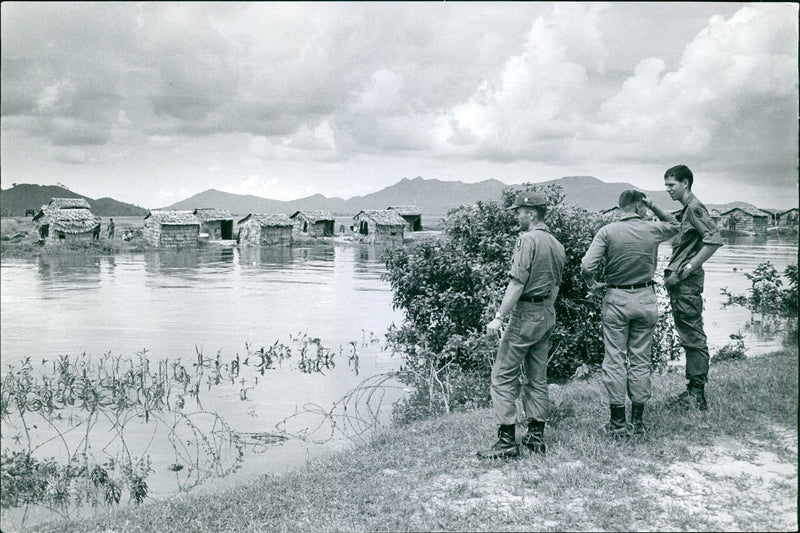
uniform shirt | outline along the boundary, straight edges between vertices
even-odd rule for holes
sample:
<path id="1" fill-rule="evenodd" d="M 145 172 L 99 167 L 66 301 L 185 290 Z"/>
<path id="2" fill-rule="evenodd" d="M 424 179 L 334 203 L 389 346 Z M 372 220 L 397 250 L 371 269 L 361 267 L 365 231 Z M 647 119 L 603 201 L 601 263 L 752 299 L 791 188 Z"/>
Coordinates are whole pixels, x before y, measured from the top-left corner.
<path id="1" fill-rule="evenodd" d="M 511 265 L 510 276 L 525 285 L 522 294 L 528 296 L 542 296 L 550 294 L 553 288 L 560 286 L 566 257 L 564 249 L 560 242 L 551 234 L 548 227 L 540 221 L 517 239 Z"/>
<path id="2" fill-rule="evenodd" d="M 604 257 L 606 261 L 605 275 L 607 283 L 614 285 L 628 285 L 646 282 L 651 280 L 656 270 L 658 245 L 678 234 L 679 228 L 677 219 L 667 213 L 667 220 L 657 222 L 645 221 L 637 213 L 626 213 L 619 220 L 603 226 L 597 233 L 582 260 L 582 269 L 594 274 Z"/>
<path id="3" fill-rule="evenodd" d="M 673 243 L 673 252 L 666 271 L 678 271 L 696 255 L 705 244 L 722 246 L 722 239 L 717 227 L 705 206 L 690 191 L 686 205 L 678 215 L 680 223 L 680 230 L 676 239 Z"/>

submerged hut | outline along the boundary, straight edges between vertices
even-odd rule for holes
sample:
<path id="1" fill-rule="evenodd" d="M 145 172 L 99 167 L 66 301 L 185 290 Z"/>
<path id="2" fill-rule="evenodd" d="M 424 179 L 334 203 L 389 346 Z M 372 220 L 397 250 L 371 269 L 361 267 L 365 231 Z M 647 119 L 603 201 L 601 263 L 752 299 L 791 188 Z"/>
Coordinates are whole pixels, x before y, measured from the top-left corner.
<path id="1" fill-rule="evenodd" d="M 614 206 L 600 211 L 600 214 L 606 216 L 610 216 L 616 219 L 620 216 L 621 210 L 618 206 Z"/>
<path id="2" fill-rule="evenodd" d="M 234 238 L 234 219 L 230 212 L 224 209 L 208 208 L 196 208 L 193 213 L 201 221 L 201 232 L 207 233 L 210 239 L 219 240 L 230 240 Z"/>
<path id="3" fill-rule="evenodd" d="M 404 229 L 406 226 L 406 222 L 396 211 L 388 210 L 362 210 L 354 217 L 355 225 L 354 229 L 356 230 L 359 238 L 362 242 L 377 244 L 402 243 L 404 236 Z"/>
<path id="4" fill-rule="evenodd" d="M 289 218 L 294 221 L 295 226 L 299 232 L 318 237 L 323 236 L 333 236 L 335 219 L 330 212 L 323 210 L 312 210 L 308 211 L 295 211 Z"/>
<path id="5" fill-rule="evenodd" d="M 798 217 L 798 208 L 792 208 L 787 210 L 780 212 L 776 214 L 776 220 L 778 227 L 797 228 L 799 220 Z"/>
<path id="6" fill-rule="evenodd" d="M 293 222 L 284 214 L 249 214 L 238 222 L 239 228 L 239 233 L 238 240 L 240 245 L 268 245 L 291 246 L 292 240 Z"/>
<path id="7" fill-rule="evenodd" d="M 144 228 L 142 232 L 143 236 L 147 242 L 154 246 L 198 245 L 201 222 L 198 217 L 191 211 L 177 211 L 155 210 L 148 212 L 144 219 Z"/>
<path id="8" fill-rule="evenodd" d="M 720 213 L 718 224 L 721 228 L 735 233 L 754 234 L 760 234 L 766 231 L 770 224 L 771 216 L 770 214 L 754 208 L 735 207 Z"/>
<path id="9" fill-rule="evenodd" d="M 83 199 L 74 199 L 82 201 L 70 204 L 54 202 L 61 199 L 54 199 L 46 206 L 42 206 L 41 210 L 33 218 L 33 222 L 37 224 L 40 238 L 47 244 L 81 241 L 91 241 L 100 231 L 100 218 L 96 216 L 90 211 L 88 202 Z M 57 205 L 69 205 L 69 207 L 61 208 L 53 207 Z M 87 207 L 79 207 L 83 205 Z"/>
<path id="10" fill-rule="evenodd" d="M 406 222 L 406 230 L 410 232 L 420 231 L 422 230 L 421 217 L 421 213 L 416 206 L 390 206 L 386 209 L 397 212 Z"/>

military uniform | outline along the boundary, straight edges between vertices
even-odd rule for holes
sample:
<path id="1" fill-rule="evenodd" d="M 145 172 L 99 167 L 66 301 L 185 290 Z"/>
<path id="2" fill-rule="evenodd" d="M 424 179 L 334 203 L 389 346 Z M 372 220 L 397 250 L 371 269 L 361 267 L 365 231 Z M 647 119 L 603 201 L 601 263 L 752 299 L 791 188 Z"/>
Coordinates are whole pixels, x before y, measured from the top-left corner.
<path id="1" fill-rule="evenodd" d="M 658 318 L 658 309 L 652 278 L 656 270 L 658 245 L 679 233 L 678 221 L 672 215 L 666 215 L 665 221 L 655 222 L 645 221 L 637 213 L 626 213 L 618 221 L 610 223 L 599 230 L 582 260 L 582 270 L 594 274 L 604 259 L 607 289 L 602 308 L 602 318 L 605 355 L 603 363 L 604 381 L 610 404 L 624 407 L 627 395 L 633 404 L 643 404 L 651 397 L 651 355 L 653 334 Z"/>
<path id="2" fill-rule="evenodd" d="M 701 267 L 692 270 L 690 274 L 676 285 L 669 288 L 669 294 L 674 320 L 686 357 L 686 378 L 692 383 L 701 385 L 706 383 L 709 369 L 709 354 L 706 335 L 703 328 L 702 311 L 703 307 L 702 296 L 704 281 L 704 272 Z M 680 227 L 678 236 L 674 242 L 672 255 L 669 263 L 665 270 L 665 279 L 675 276 L 706 244 L 719 246 L 723 244 L 717 227 L 706 207 L 689 191 L 687 202 L 678 216 Z"/>
<path id="3" fill-rule="evenodd" d="M 548 395 L 546 371 L 550 337 L 555 325 L 555 312 L 554 305 L 557 294 L 555 290 L 561 283 L 566 256 L 563 246 L 555 238 L 544 223 L 539 222 L 517 239 L 510 272 L 510 276 L 524 285 L 522 296 L 512 311 L 510 320 L 503 334 L 491 377 L 491 395 L 493 407 L 500 425 L 510 425 L 516 422 L 516 400 L 522 388 L 522 404 L 526 417 L 541 421 L 546 419 L 548 408 Z M 525 382 L 520 384 L 519 373 L 520 364 L 524 364 Z"/>

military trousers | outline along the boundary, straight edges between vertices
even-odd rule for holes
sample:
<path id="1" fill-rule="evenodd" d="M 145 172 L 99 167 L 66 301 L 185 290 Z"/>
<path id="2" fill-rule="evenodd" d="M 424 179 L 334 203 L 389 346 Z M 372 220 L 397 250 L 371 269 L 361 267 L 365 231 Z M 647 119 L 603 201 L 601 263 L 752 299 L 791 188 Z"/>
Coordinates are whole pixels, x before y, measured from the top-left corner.
<path id="1" fill-rule="evenodd" d="M 515 306 L 508 324 L 503 333 L 491 376 L 491 398 L 497 420 L 500 425 L 515 424 L 517 420 L 516 399 L 521 395 L 522 405 L 526 418 L 545 421 L 549 410 L 548 390 L 546 373 L 551 334 L 555 326 L 555 311 L 552 302 L 520 302 Z M 524 379 L 521 373 L 521 366 L 524 370 Z"/>
<path id="2" fill-rule="evenodd" d="M 625 405 L 626 395 L 634 403 L 644 403 L 651 397 L 651 363 L 653 335 L 658 318 L 658 308 L 653 286 L 637 289 L 619 289 L 609 288 L 604 299 L 602 310 L 603 336 L 605 351 L 603 366 L 603 381 L 608 395 L 609 403 L 613 405 Z"/>
<path id="3" fill-rule="evenodd" d="M 684 349 L 686 362 L 685 373 L 687 379 L 700 383 L 706 383 L 709 369 L 709 362 L 710 358 L 707 343 L 707 337 L 704 331 L 702 315 L 703 307 L 702 295 L 704 280 L 704 272 L 700 270 L 693 273 L 670 291 L 669 295 L 675 326 L 679 334 L 681 344 Z"/>

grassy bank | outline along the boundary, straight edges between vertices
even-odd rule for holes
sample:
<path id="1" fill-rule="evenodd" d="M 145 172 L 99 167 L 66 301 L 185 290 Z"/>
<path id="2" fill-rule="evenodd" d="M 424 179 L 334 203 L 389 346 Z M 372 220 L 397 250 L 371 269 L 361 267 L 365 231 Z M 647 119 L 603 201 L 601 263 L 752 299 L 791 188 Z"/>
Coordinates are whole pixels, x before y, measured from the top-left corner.
<path id="1" fill-rule="evenodd" d="M 85 521 L 56 523 L 35 528 L 40 531 L 228 531 L 515 530 L 788 530 L 797 529 L 797 433 L 798 362 L 796 350 L 713 366 L 709 391 L 710 411 L 680 413 L 668 409 L 666 398 L 683 387 L 683 378 L 677 373 L 654 377 L 654 393 L 647 416 L 652 432 L 641 440 L 611 443 L 597 429 L 607 416 L 602 385 L 598 378 L 553 387 L 554 415 L 546 436 L 550 447 L 547 457 L 530 456 L 507 462 L 484 463 L 475 457 L 475 451 L 492 443 L 495 429 L 490 410 L 476 410 L 383 431 L 369 443 L 311 463 L 299 471 L 279 476 L 264 476 L 251 483 L 214 494 L 184 495 L 114 512 Z"/>

